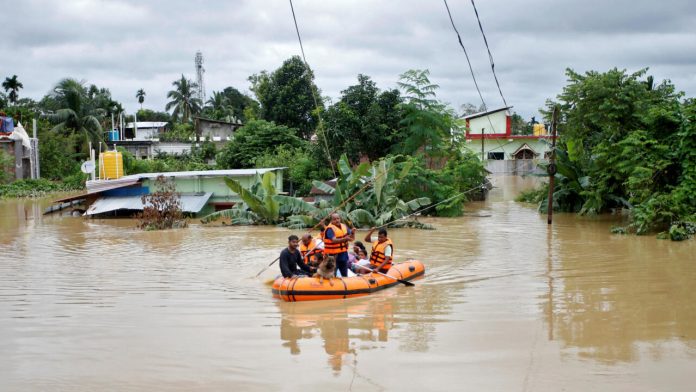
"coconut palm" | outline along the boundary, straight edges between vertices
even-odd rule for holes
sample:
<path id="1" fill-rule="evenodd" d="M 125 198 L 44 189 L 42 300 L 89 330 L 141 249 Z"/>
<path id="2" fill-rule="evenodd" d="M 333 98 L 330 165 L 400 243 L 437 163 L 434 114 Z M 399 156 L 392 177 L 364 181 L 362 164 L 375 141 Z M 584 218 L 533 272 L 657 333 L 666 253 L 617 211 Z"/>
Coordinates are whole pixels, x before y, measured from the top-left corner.
<path id="1" fill-rule="evenodd" d="M 181 116 L 182 123 L 188 123 L 191 115 L 200 112 L 202 103 L 200 99 L 195 96 L 197 87 L 197 84 L 185 78 L 182 74 L 180 79 L 173 82 L 172 85 L 176 88 L 168 92 L 167 97 L 173 100 L 167 103 L 165 109 L 168 111 L 173 108 L 172 115 L 173 117 L 177 117 Z"/>
<path id="2" fill-rule="evenodd" d="M 61 107 L 52 114 L 47 115 L 48 120 L 56 124 L 52 130 L 60 132 L 84 133 L 87 138 L 93 141 L 98 141 L 102 139 L 102 128 L 100 124 L 100 112 L 89 105 L 88 93 L 82 82 L 71 78 L 67 78 L 60 81 L 54 88 L 50 95 Z"/>
<path id="3" fill-rule="evenodd" d="M 145 99 L 146 94 L 144 90 L 145 89 L 139 89 L 136 94 L 136 97 L 141 106 L 141 110 L 142 110 L 142 106 Z"/>
<path id="4" fill-rule="evenodd" d="M 206 111 L 212 117 L 216 119 L 222 120 L 229 116 L 231 112 L 230 104 L 228 99 L 224 92 L 217 91 L 213 91 L 212 95 L 206 103 Z"/>
<path id="5" fill-rule="evenodd" d="M 17 75 L 13 75 L 10 79 L 8 76 L 2 84 L 2 87 L 7 91 L 9 91 L 8 100 L 13 104 L 17 103 L 18 97 L 18 90 L 23 88 L 23 84 L 18 81 Z"/>

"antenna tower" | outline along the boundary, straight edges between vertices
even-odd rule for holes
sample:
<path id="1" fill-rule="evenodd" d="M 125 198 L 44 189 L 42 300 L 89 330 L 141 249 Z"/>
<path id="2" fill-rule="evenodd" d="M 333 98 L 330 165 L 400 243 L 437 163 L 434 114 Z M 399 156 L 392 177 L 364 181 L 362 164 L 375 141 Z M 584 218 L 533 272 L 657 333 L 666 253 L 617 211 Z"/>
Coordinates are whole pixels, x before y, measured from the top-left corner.
<path id="1" fill-rule="evenodd" d="M 203 67 L 203 56 L 201 51 L 197 51 L 195 57 L 195 65 L 197 78 L 198 92 L 198 97 L 202 103 L 205 103 L 205 89 L 203 75 L 205 71 Z"/>

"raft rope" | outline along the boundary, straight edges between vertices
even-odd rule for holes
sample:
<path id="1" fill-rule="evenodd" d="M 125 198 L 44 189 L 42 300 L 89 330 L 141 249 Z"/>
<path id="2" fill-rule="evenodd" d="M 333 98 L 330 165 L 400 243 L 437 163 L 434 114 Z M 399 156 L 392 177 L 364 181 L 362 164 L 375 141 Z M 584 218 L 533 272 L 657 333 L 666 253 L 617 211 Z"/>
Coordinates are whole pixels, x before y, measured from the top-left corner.
<path id="1" fill-rule="evenodd" d="M 448 202 L 462 196 L 475 190 L 479 190 L 485 187 L 486 183 L 485 181 L 469 189 L 432 205 L 426 207 L 413 212 L 412 213 L 379 226 L 375 228 L 380 228 L 385 227 L 395 222 L 400 221 L 427 210 L 437 206 L 438 205 Z"/>

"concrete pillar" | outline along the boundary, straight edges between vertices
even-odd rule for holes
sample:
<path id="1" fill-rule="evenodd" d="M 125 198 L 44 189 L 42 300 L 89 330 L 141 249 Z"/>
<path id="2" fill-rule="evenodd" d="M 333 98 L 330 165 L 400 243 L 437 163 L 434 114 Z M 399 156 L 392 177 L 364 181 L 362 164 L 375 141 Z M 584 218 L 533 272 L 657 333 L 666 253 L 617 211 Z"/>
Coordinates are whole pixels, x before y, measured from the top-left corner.
<path id="1" fill-rule="evenodd" d="M 15 160 L 15 176 L 17 180 L 23 179 L 23 166 L 22 162 L 23 156 L 23 148 L 21 140 L 15 140 L 14 146 Z"/>

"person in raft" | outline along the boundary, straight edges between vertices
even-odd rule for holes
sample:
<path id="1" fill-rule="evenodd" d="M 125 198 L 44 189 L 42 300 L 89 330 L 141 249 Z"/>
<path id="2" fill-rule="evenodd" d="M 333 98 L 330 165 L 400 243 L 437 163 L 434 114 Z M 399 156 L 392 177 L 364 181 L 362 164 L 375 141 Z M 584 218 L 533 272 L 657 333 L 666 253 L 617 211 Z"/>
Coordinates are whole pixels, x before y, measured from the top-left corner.
<path id="1" fill-rule="evenodd" d="M 393 253 L 393 243 L 387 236 L 387 230 L 381 227 L 378 231 L 377 241 L 372 242 L 372 250 L 370 258 L 370 268 L 380 272 L 385 273 L 392 267 Z M 363 241 L 370 242 L 372 233 L 377 229 L 373 227 L 367 234 Z"/>
<path id="2" fill-rule="evenodd" d="M 354 235 L 350 228 L 341 222 L 340 214 L 335 213 L 330 216 L 330 223 L 324 228 L 323 237 L 325 245 L 324 254 L 327 255 L 332 255 L 335 257 L 337 269 L 342 277 L 348 277 L 348 243 L 354 240 Z"/>
<path id="3" fill-rule="evenodd" d="M 288 278 L 295 276 L 310 276 L 310 267 L 304 263 L 302 259 L 302 256 L 298 248 L 299 244 L 299 238 L 295 235 L 290 235 L 288 238 L 288 247 L 282 250 L 280 255 L 279 262 L 281 273 L 283 277 Z"/>
<path id="4" fill-rule="evenodd" d="M 299 249 L 303 258 L 303 262 L 307 265 L 312 269 L 316 269 L 317 263 L 316 256 L 324 251 L 324 243 L 320 238 L 315 239 L 309 233 L 305 233 L 302 237 L 299 245 Z"/>

